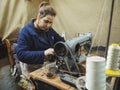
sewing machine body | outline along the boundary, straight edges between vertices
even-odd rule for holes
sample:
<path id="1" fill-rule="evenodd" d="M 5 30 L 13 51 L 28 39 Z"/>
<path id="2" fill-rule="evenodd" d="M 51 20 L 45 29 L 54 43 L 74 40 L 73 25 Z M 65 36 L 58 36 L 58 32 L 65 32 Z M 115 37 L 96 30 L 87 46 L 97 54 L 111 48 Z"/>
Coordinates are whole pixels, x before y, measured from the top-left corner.
<path id="1" fill-rule="evenodd" d="M 78 64 L 80 61 L 85 60 L 90 48 L 92 41 L 92 34 L 90 33 L 87 33 L 83 34 L 78 37 L 74 38 L 70 40 L 68 40 L 65 42 L 57 42 L 54 47 L 55 53 L 58 58 L 57 62 L 56 63 L 57 66 L 60 71 L 74 74 L 79 74 L 80 72 L 80 70 Z M 81 53 L 81 49 L 83 46 L 84 48 L 87 52 L 86 54 L 83 54 Z"/>

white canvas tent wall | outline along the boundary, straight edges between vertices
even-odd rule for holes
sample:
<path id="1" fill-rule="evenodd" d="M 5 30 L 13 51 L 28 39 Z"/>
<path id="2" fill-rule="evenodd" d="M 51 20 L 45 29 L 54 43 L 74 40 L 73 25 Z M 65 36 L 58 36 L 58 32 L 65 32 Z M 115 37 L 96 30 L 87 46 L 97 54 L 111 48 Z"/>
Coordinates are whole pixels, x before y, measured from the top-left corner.
<path id="1" fill-rule="evenodd" d="M 5 38 L 9 38 L 7 37 L 12 38 L 17 37 L 19 32 L 21 28 L 27 24 L 31 19 L 31 18 L 35 18 L 37 13 L 38 7 L 41 1 L 44 1 L 42 0 L 31 0 L 33 1 L 29 0 L 1 0 L 0 7 L 1 8 L 0 13 L 0 35 L 4 41 Z M 49 0 L 45 0 L 47 1 Z"/>
<path id="2" fill-rule="evenodd" d="M 45 1 L 49 1 L 51 5 L 55 8 L 57 12 L 57 16 L 56 18 L 53 26 L 55 30 L 61 34 L 63 32 L 67 33 L 66 34 L 67 39 L 70 39 L 74 37 L 79 33 L 91 32 L 93 34 L 93 38 L 95 36 L 97 31 L 95 30 L 98 30 L 98 32 L 95 42 L 96 46 L 98 44 L 98 40 L 100 40 L 100 45 L 106 45 L 107 39 L 108 29 L 110 13 L 111 3 L 112 0 L 69 0 L 47 0 Z M 14 38 L 18 36 L 18 34 L 22 27 L 26 25 L 31 19 L 36 17 L 37 12 L 39 3 L 44 0 L 1 0 L 0 5 L 1 10 L 0 11 L 0 38 L 1 36 L 3 40 L 6 38 Z M 120 0 L 115 0 L 115 5 L 114 10 L 113 21 L 112 25 L 111 34 L 110 43 L 120 43 L 120 20 L 119 15 L 120 17 Z"/>

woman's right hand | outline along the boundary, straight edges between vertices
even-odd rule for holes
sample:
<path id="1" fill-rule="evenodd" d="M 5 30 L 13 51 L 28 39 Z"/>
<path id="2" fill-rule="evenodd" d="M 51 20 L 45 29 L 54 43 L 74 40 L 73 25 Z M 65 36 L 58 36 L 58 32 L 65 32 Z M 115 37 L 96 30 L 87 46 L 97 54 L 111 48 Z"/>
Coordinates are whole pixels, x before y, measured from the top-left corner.
<path id="1" fill-rule="evenodd" d="M 54 49 L 52 48 L 48 48 L 50 49 L 45 50 L 45 53 L 44 51 L 45 56 L 52 55 L 54 55 Z"/>

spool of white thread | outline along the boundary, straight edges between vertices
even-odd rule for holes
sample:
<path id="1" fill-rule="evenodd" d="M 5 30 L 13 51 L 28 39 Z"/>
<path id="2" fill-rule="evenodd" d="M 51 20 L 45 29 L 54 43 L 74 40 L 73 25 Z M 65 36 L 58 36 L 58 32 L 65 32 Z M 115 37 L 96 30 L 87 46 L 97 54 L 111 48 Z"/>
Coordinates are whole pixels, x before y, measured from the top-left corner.
<path id="1" fill-rule="evenodd" d="M 89 90 L 106 90 L 106 81 L 105 66 L 105 58 L 97 56 L 93 56 L 91 57 L 87 57 L 86 68 L 86 88 Z"/>
<path id="2" fill-rule="evenodd" d="M 120 55 L 120 46 L 117 44 L 113 44 L 109 46 L 108 50 L 107 61 L 106 65 L 106 69 L 114 70 L 118 70 L 119 69 Z"/>

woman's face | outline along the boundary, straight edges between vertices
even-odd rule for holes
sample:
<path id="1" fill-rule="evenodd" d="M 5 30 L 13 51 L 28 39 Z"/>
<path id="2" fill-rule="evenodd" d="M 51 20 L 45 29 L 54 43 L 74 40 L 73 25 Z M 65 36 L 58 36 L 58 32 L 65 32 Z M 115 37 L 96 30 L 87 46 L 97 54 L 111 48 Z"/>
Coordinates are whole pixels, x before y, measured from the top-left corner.
<path id="1" fill-rule="evenodd" d="M 55 17 L 50 15 L 46 15 L 45 17 L 41 18 L 39 16 L 38 20 L 38 24 L 39 28 L 46 31 L 50 29 L 53 23 L 53 21 Z"/>

